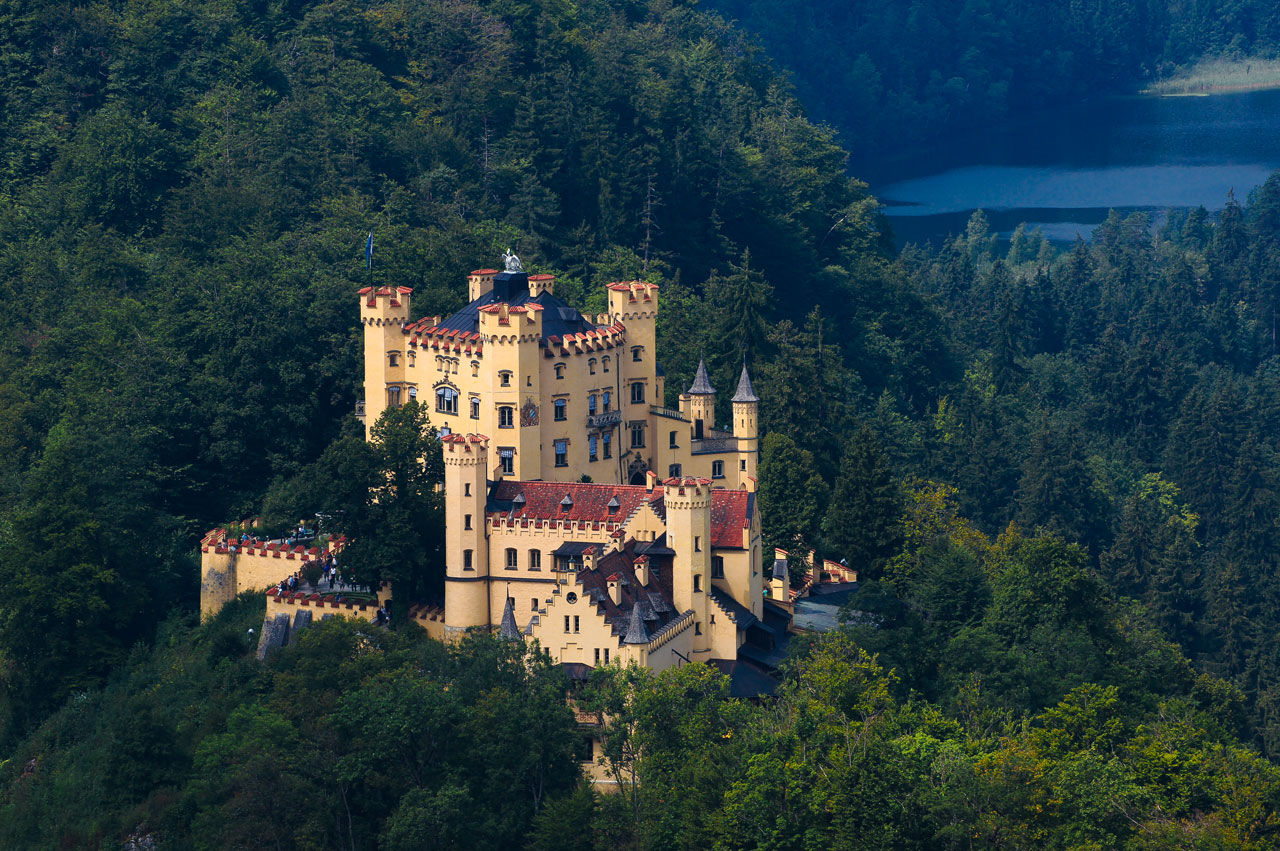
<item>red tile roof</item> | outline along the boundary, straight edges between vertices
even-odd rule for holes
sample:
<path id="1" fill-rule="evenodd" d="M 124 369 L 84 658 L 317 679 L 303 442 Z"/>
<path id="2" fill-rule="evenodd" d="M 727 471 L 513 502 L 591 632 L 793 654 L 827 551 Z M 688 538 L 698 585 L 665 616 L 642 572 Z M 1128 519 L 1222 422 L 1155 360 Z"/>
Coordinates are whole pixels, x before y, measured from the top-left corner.
<path id="1" fill-rule="evenodd" d="M 503 516 L 512 512 L 515 496 L 524 495 L 524 505 L 514 508 L 514 517 L 526 517 L 533 520 L 553 520 L 596 522 L 621 522 L 627 519 L 637 507 L 648 501 L 659 516 L 666 517 L 662 489 L 655 488 L 652 492 L 643 486 L 504 480 L 492 489 L 486 511 L 491 516 Z M 713 489 L 711 511 L 712 547 L 743 549 L 742 530 L 749 527 L 754 506 L 754 495 L 742 490 Z M 613 512 L 608 511 L 608 502 L 614 498 L 618 499 L 619 507 Z M 572 506 L 561 506 L 567 494 L 572 502 Z"/>

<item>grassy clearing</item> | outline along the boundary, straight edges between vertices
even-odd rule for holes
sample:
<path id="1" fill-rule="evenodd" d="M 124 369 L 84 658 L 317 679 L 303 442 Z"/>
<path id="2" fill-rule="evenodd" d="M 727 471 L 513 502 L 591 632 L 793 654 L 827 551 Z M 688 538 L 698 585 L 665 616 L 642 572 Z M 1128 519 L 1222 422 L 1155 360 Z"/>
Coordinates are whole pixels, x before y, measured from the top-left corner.
<path id="1" fill-rule="evenodd" d="M 1280 88 L 1280 60 L 1262 59 L 1213 59 L 1203 61 L 1169 78 L 1156 82 L 1143 90 L 1143 94 L 1166 96 L 1191 96 L 1272 88 Z"/>

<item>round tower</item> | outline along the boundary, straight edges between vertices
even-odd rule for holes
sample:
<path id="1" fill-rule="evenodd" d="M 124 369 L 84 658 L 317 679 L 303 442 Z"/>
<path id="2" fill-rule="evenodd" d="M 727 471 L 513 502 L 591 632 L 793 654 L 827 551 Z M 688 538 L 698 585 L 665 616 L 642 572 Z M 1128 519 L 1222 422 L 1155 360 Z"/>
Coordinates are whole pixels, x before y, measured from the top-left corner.
<path id="1" fill-rule="evenodd" d="M 445 472 L 446 577 L 445 594 L 445 637 L 456 637 L 470 628 L 490 626 L 488 577 L 489 573 L 488 542 L 484 511 L 488 492 L 488 471 L 489 438 L 481 435 L 450 434 L 442 437 Z"/>
<path id="2" fill-rule="evenodd" d="M 684 396 L 689 417 L 693 424 L 693 440 L 703 439 L 708 431 L 714 427 L 716 392 L 709 380 L 704 360 L 700 359 L 694 381 Z"/>
<path id="3" fill-rule="evenodd" d="M 755 479 L 758 459 L 758 421 L 759 399 L 754 392 L 745 362 L 744 362 L 736 392 L 731 401 L 733 414 L 733 432 L 738 442 L 738 483 L 740 488 L 747 487 L 750 479 Z"/>

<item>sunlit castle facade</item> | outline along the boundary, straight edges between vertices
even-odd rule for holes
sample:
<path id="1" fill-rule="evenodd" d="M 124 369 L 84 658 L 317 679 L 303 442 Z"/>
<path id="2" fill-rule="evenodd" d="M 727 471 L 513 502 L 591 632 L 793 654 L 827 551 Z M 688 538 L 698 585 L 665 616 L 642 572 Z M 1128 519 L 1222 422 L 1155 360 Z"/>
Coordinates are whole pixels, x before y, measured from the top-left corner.
<path id="1" fill-rule="evenodd" d="M 472 629 L 491 629 L 511 639 L 534 639 L 558 661 L 580 671 L 604 664 L 633 662 L 657 669 L 699 660 L 718 664 L 746 694 L 768 688 L 769 657 L 786 630 L 786 615 L 766 602 L 760 521 L 755 492 L 758 402 L 744 367 L 732 404 L 733 431 L 713 428 L 716 394 L 701 363 L 677 410 L 663 408 L 663 378 L 654 348 L 659 288 L 643 281 L 610 284 L 608 313 L 589 319 L 554 295 L 552 275 L 526 275 L 510 257 L 507 271 L 479 270 L 468 276 L 470 304 L 450 317 L 428 316 L 411 322 L 408 288 L 359 291 L 365 335 L 365 420 L 367 429 L 387 407 L 416 399 L 427 407 L 431 423 L 440 431 L 445 465 L 446 579 L 443 611 L 425 626 L 446 640 Z"/>
<path id="2" fill-rule="evenodd" d="M 431 423 L 443 434 L 477 433 L 489 436 L 489 468 L 494 479 L 644 484 L 650 470 L 662 478 L 689 476 L 705 478 L 724 488 L 754 490 L 758 453 L 758 403 L 745 368 L 732 401 L 732 431 L 714 428 L 716 394 L 701 364 L 677 411 L 663 407 L 664 381 L 655 346 L 659 287 L 642 281 L 608 285 L 609 312 L 589 319 L 554 294 L 554 276 L 523 273 L 514 257 L 509 271 L 478 270 L 468 275 L 469 305 L 449 317 L 430 315 L 410 321 L 410 288 L 363 288 L 359 294 L 364 336 L 364 402 L 358 411 L 368 430 L 386 408 L 415 399 L 427 409 Z"/>

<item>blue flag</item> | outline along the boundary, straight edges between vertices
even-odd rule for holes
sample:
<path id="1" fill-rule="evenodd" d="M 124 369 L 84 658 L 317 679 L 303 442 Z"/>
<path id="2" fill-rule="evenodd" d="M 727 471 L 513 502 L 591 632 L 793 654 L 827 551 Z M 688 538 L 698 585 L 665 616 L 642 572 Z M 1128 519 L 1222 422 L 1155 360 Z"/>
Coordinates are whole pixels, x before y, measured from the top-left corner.
<path id="1" fill-rule="evenodd" d="M 365 252 L 366 260 L 366 267 L 368 271 L 371 271 L 373 249 L 374 243 L 372 231 L 370 231 L 368 235 Z"/>

